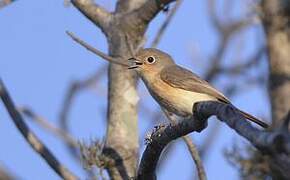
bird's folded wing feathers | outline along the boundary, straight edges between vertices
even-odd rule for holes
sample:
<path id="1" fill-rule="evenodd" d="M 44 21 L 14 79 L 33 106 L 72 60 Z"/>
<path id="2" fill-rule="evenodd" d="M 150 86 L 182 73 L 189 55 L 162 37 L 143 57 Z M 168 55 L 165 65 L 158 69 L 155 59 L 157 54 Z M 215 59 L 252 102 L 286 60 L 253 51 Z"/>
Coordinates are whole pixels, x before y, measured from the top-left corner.
<path id="1" fill-rule="evenodd" d="M 184 89 L 184 90 L 189 91 L 200 93 L 208 94 L 209 95 L 215 97 L 219 100 L 225 103 L 230 103 L 230 101 L 221 93 L 214 88 L 207 82 L 203 80 L 198 76 L 192 72 L 186 69 L 176 65 L 172 65 L 174 66 L 167 67 L 163 69 L 160 75 L 162 80 L 172 87 Z"/>

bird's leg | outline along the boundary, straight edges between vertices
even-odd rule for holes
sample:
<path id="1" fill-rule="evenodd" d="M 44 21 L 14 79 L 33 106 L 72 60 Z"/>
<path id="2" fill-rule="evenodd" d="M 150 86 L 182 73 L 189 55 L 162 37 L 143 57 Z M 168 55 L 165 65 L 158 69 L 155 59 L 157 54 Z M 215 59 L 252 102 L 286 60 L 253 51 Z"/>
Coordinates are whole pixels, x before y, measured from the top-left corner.
<path id="1" fill-rule="evenodd" d="M 164 108 L 162 108 L 162 110 L 164 113 L 166 117 L 170 122 L 170 123 L 174 125 L 178 123 L 179 119 L 179 117 L 172 113 L 168 111 Z"/>

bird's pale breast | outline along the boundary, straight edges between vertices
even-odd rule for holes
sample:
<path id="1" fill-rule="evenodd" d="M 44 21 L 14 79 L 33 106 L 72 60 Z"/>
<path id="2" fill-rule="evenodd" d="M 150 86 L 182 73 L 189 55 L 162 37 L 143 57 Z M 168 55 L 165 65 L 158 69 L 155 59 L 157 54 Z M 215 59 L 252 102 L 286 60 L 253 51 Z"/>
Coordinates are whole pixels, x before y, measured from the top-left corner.
<path id="1" fill-rule="evenodd" d="M 159 78 L 156 78 L 153 83 L 149 84 L 145 83 L 149 90 L 151 94 L 155 99 L 162 107 L 175 114 L 181 116 L 185 117 L 191 115 L 192 115 L 192 108 L 194 103 L 202 101 L 217 100 L 217 99 L 209 95 L 205 94 L 188 91 L 170 86 Z"/>

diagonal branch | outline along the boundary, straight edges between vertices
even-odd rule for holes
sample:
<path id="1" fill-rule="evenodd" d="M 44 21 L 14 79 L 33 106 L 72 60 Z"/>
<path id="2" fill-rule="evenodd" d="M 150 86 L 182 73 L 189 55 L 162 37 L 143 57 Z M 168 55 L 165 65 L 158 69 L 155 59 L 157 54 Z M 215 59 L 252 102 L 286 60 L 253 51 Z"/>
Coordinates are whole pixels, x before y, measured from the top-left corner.
<path id="1" fill-rule="evenodd" d="M 173 140 L 195 131 L 199 132 L 204 129 L 207 119 L 211 116 L 216 115 L 218 119 L 226 123 L 227 125 L 249 141 L 255 147 L 262 152 L 270 156 L 273 160 L 273 162 L 277 162 L 275 165 L 284 169 L 286 168 L 290 169 L 290 159 L 286 156 L 290 154 L 290 132 L 284 128 L 289 126 L 290 112 L 286 118 L 285 117 L 283 128 L 273 130 L 268 132 L 269 131 L 260 130 L 254 127 L 247 121 L 244 118 L 232 105 L 221 103 L 214 101 L 209 101 L 205 102 L 196 103 L 193 109 L 194 115 L 191 119 L 184 120 L 177 123 L 172 123 L 166 126 L 160 126 L 155 128 L 155 129 L 147 140 L 148 144 L 142 157 L 138 171 L 138 180 L 148 179 L 146 180 L 156 179 L 155 170 L 160 154 L 166 145 Z M 284 171 L 283 177 L 290 177 L 290 171 Z"/>
<path id="2" fill-rule="evenodd" d="M 42 127 L 52 133 L 59 137 L 61 139 L 66 143 L 75 148 L 78 148 L 78 143 L 68 132 L 63 129 L 61 129 L 55 126 L 48 121 L 42 117 L 33 112 L 32 110 L 26 107 L 22 107 L 17 110 L 22 113 L 28 117 L 30 118 L 37 123 Z"/>
<path id="3" fill-rule="evenodd" d="M 113 13 L 117 14 L 116 13 L 120 14 L 124 13 L 124 14 L 133 10 L 136 9 L 142 5 L 143 5 L 146 0 L 117 0 L 116 5 L 115 12 Z"/>
<path id="4" fill-rule="evenodd" d="M 16 180 L 16 178 L 15 174 L 13 174 L 9 171 L 2 165 L 0 163 L 0 179 L 3 180 Z"/>
<path id="5" fill-rule="evenodd" d="M 192 158 L 196 165 L 196 167 L 198 174 L 200 180 L 207 180 L 205 170 L 202 163 L 198 150 L 195 144 L 191 141 L 190 136 L 183 136 L 182 138 L 183 140 L 186 144 Z M 177 119 L 173 118 L 176 116 L 171 115 L 169 112 L 164 109 L 164 113 L 169 121 L 172 123 L 176 123 L 178 122 Z"/>
<path id="6" fill-rule="evenodd" d="M 213 0 L 208 0 L 208 9 L 210 21 L 213 26 L 216 30 L 220 37 L 219 44 L 209 61 L 211 62 L 211 66 L 210 67 L 207 71 L 205 75 L 205 79 L 208 81 L 212 81 L 220 71 L 219 66 L 220 68 L 221 64 L 223 58 L 225 54 L 231 38 L 250 24 L 251 24 L 253 19 L 252 18 L 240 19 L 236 21 L 232 22 L 224 22 L 219 18 L 217 13 L 216 10 L 216 2 Z"/>
<path id="7" fill-rule="evenodd" d="M 118 61 L 118 59 L 112 57 L 107 55 L 104 53 L 96 49 L 90 45 L 74 35 L 74 34 L 68 31 L 66 33 L 76 42 L 83 46 L 84 47 L 88 50 L 100 57 L 112 63 L 118 64 L 126 67 L 129 67 L 129 65 L 124 63 L 121 62 L 123 61 Z"/>
<path id="8" fill-rule="evenodd" d="M 93 2 L 92 0 L 71 0 L 71 3 L 84 15 L 95 24 L 105 33 L 106 33 L 106 29 L 109 25 L 109 22 L 111 18 L 111 13 L 101 7 Z"/>
<path id="9" fill-rule="evenodd" d="M 156 36 L 151 45 L 152 48 L 155 48 L 159 43 L 166 29 L 172 20 L 172 19 L 176 13 L 180 6 L 182 2 L 182 0 L 177 0 L 174 6 L 167 16 L 166 20 L 163 23 L 158 31 Z"/>
<path id="10" fill-rule="evenodd" d="M 147 0 L 141 7 L 129 14 L 130 16 L 135 17 L 131 19 L 141 20 L 143 23 L 147 24 L 161 11 L 169 4 L 176 0 Z"/>
<path id="11" fill-rule="evenodd" d="M 22 117 L 16 108 L 2 81 L 0 78 L 0 95 L 3 102 L 13 122 L 21 133 L 25 139 L 35 151 L 36 153 L 40 154 L 51 168 L 62 178 L 68 180 L 74 180 L 78 179 L 77 177 L 59 162 L 56 158 L 50 151 L 38 138 L 29 128 L 25 123 Z"/>
<path id="12" fill-rule="evenodd" d="M 261 61 L 263 56 L 265 53 L 265 47 L 262 47 L 256 51 L 252 56 L 247 59 L 249 60 L 244 60 L 242 61 L 246 63 L 243 63 L 237 64 L 231 67 L 223 67 L 219 66 L 217 69 L 217 71 L 221 74 L 233 74 L 231 75 L 237 74 L 241 74 L 241 72 L 245 71 L 252 67 L 256 65 Z"/>
<path id="13" fill-rule="evenodd" d="M 68 116 L 72 107 L 75 96 L 81 91 L 96 83 L 102 76 L 104 73 L 106 69 L 102 67 L 92 75 L 87 78 L 83 80 L 75 81 L 71 82 L 66 93 L 60 109 L 59 120 L 60 126 L 62 130 L 68 134 L 70 134 L 69 124 L 69 120 Z M 78 154 L 76 151 L 75 147 L 70 144 L 66 144 L 68 149 L 70 153 L 73 158 L 79 160 L 78 158 Z"/>

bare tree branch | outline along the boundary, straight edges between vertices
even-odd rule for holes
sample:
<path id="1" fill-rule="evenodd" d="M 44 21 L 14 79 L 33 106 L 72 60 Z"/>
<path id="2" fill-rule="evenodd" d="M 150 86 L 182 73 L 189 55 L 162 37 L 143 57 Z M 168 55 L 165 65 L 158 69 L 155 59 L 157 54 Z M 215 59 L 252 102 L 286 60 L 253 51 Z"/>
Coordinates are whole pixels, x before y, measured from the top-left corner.
<path id="1" fill-rule="evenodd" d="M 71 3 L 80 11 L 89 19 L 95 24 L 105 33 L 106 33 L 106 28 L 108 28 L 110 19 L 111 17 L 111 13 L 101 7 L 93 2 L 92 0 L 71 0 Z"/>
<path id="2" fill-rule="evenodd" d="M 127 71 L 124 64 L 121 66 L 110 62 L 109 69 L 109 85 L 107 119 L 107 130 L 105 147 L 103 153 L 112 160 L 114 161 L 114 165 L 107 168 L 109 175 L 112 179 L 126 179 L 135 176 L 138 159 L 138 150 L 139 144 L 137 118 L 137 106 L 139 98 L 136 89 L 137 76 L 135 72 Z M 107 38 L 109 52 L 108 54 L 112 57 L 122 57 L 117 60 L 124 61 L 122 58 L 130 56 L 131 49 L 136 50 L 144 41 L 144 35 L 150 21 L 160 11 L 173 0 L 151 0 L 147 1 L 141 0 L 124 0 L 122 3 L 118 1 L 117 9 L 111 15 L 108 28 L 104 28 L 103 31 Z M 84 7 L 78 6 L 77 8 L 86 15 Z"/>
<path id="3" fill-rule="evenodd" d="M 216 10 L 216 1 L 214 0 L 207 0 L 208 6 L 207 5 L 208 9 L 209 15 L 211 23 L 212 23 L 214 28 L 219 32 L 223 32 L 224 27 L 223 29 L 222 24 L 219 18 L 218 17 Z"/>
<path id="4" fill-rule="evenodd" d="M 112 63 L 113 63 L 127 67 L 129 67 L 129 65 L 118 60 L 118 59 L 111 57 L 100 51 L 91 46 L 79 38 L 77 37 L 72 33 L 68 31 L 66 33 L 76 42 L 83 46 L 84 47 L 88 50 L 92 52 L 98 56 Z"/>
<path id="5" fill-rule="evenodd" d="M 68 148 L 68 149 L 71 153 L 72 157 L 76 160 L 81 169 L 83 169 L 82 163 L 82 159 L 80 159 L 79 146 L 79 144 L 76 139 L 72 137 L 66 129 L 62 129 L 55 126 L 49 122 L 49 121 L 42 117 L 38 115 L 30 109 L 27 107 L 20 107 L 22 108 L 18 108 L 18 111 L 22 113 L 29 118 L 39 125 L 43 128 L 52 133 L 57 137 L 61 139 Z M 86 171 L 87 173 L 91 178 L 95 176 L 94 171 L 91 171 L 90 169 Z"/>
<path id="6" fill-rule="evenodd" d="M 22 108 L 18 108 L 18 111 L 22 113 L 33 120 L 34 121 L 40 125 L 40 126 L 56 135 L 60 138 L 65 142 L 71 146 L 75 148 L 79 147 L 78 146 L 78 144 L 76 140 L 69 134 L 66 131 L 55 126 L 48 121 L 42 117 L 36 114 L 30 109 L 26 107 L 20 107 Z"/>
<path id="7" fill-rule="evenodd" d="M 134 11 L 130 14 L 131 18 L 142 22 L 143 23 L 147 24 L 162 10 L 170 3 L 176 0 L 147 0 L 141 7 Z"/>
<path id="8" fill-rule="evenodd" d="M 89 87 L 95 83 L 101 78 L 105 71 L 105 67 L 101 67 L 100 69 L 95 72 L 95 73 L 84 80 L 80 81 L 75 81 L 71 82 L 66 93 L 61 107 L 60 109 L 59 120 L 61 129 L 69 135 L 70 131 L 68 124 L 68 116 L 73 103 L 73 101 L 75 97 L 81 90 L 89 88 Z M 68 149 L 70 153 L 73 158 L 79 160 L 79 156 L 78 153 L 75 148 L 72 144 L 66 144 Z"/>
<path id="9" fill-rule="evenodd" d="M 212 0 L 207 0 L 207 11 L 209 15 L 209 19 L 214 28 L 217 32 L 220 38 L 219 43 L 215 50 L 213 54 L 208 61 L 212 64 L 207 70 L 205 74 L 205 79 L 210 82 L 212 82 L 221 75 L 233 76 L 232 75 L 244 76 L 248 69 L 252 67 L 257 65 L 262 59 L 262 58 L 265 53 L 265 47 L 263 46 L 258 49 L 255 53 L 246 59 L 239 60 L 246 63 L 233 64 L 235 65 L 229 67 L 225 67 L 222 62 L 224 54 L 226 54 L 231 43 L 230 39 L 239 34 L 240 31 L 245 28 L 250 24 L 253 19 L 252 17 L 247 18 L 238 20 L 234 22 L 229 22 L 218 16 L 217 9 L 217 5 L 216 1 Z M 200 155 L 204 160 L 205 155 L 210 148 L 211 144 L 215 142 L 214 140 L 218 133 L 221 126 L 216 122 L 212 130 L 211 130 L 203 143 L 200 148 Z M 236 93 L 241 92 L 241 88 L 246 88 L 242 87 L 237 88 L 236 84 L 229 82 L 229 85 L 225 88 L 223 92 L 229 97 Z M 232 9 L 233 4 L 229 1 L 227 1 L 225 11 L 228 12 Z M 254 84 L 261 84 L 257 77 Z M 238 59 L 240 57 L 237 55 Z M 234 58 L 232 61 L 234 62 Z"/>
<path id="10" fill-rule="evenodd" d="M 62 178 L 68 180 L 74 180 L 78 179 L 77 177 L 59 162 L 56 158 L 50 151 L 36 136 L 28 127 L 25 123 L 22 117 L 18 111 L 17 112 L 16 108 L 1 79 L 0 80 L 0 95 L 3 102 L 13 121 L 13 122 L 16 126 L 25 139 L 31 146 L 35 151 L 36 153 L 40 154 L 50 167 Z"/>
<path id="11" fill-rule="evenodd" d="M 12 176 L 12 173 L 7 170 L 4 166 L 0 165 L 0 179 L 3 180 L 16 180 L 16 178 L 13 174 Z"/>
<path id="12" fill-rule="evenodd" d="M 194 116 L 190 119 L 185 120 L 165 126 L 158 126 L 147 139 L 148 143 L 140 163 L 138 171 L 138 179 L 141 180 L 145 179 L 147 180 L 156 179 L 155 170 L 160 154 L 166 145 L 173 140 L 194 131 L 201 132 L 206 126 L 207 120 L 210 116 L 215 115 L 222 121 L 226 123 L 230 128 L 234 129 L 237 133 L 245 138 L 254 146 L 263 153 L 264 153 L 270 156 L 276 164 L 274 164 L 282 169 L 290 168 L 290 159 L 286 156 L 290 154 L 290 133 L 288 129 L 290 118 L 290 112 L 285 119 L 282 127 L 268 132 L 263 130 L 260 130 L 254 127 L 247 121 L 244 118 L 233 106 L 215 101 L 204 102 L 196 103 L 193 108 Z M 290 171 L 283 171 L 282 173 L 284 177 L 290 177 Z"/>
<path id="13" fill-rule="evenodd" d="M 146 2 L 148 0 L 117 0 L 116 9 L 115 8 L 115 13 L 124 14 L 138 8 Z"/>
<path id="14" fill-rule="evenodd" d="M 275 1 L 267 0 L 262 0 L 261 3 L 261 18 L 265 29 L 267 41 L 267 49 L 269 64 L 269 91 L 271 103 L 272 113 L 272 119 L 274 127 L 279 126 L 282 122 L 280 121 L 287 113 L 290 107 L 290 45 L 290 0 L 279 0 Z"/>
<path id="15" fill-rule="evenodd" d="M 207 180 L 205 170 L 202 163 L 201 158 L 200 158 L 198 150 L 196 146 L 192 141 L 190 138 L 190 136 L 182 136 L 183 141 L 185 142 L 192 158 L 195 163 L 197 170 L 199 179 L 202 180 Z M 175 118 L 175 116 L 170 114 L 169 112 L 164 109 L 163 110 L 168 120 L 172 123 L 176 123 L 178 122 Z"/>
<path id="16" fill-rule="evenodd" d="M 86 89 L 95 84 L 104 74 L 106 69 L 104 68 L 106 67 L 101 67 L 100 69 L 96 71 L 93 75 L 91 75 L 87 78 L 83 80 L 80 80 L 71 82 L 66 92 L 66 94 L 61 107 L 60 110 L 59 119 L 61 128 L 68 132 L 69 132 L 68 125 L 68 115 L 72 105 L 74 97 L 75 97 L 77 93 L 78 93 L 82 90 Z"/>
<path id="17" fill-rule="evenodd" d="M 205 75 L 205 79 L 208 81 L 211 81 L 219 71 L 220 64 L 227 49 L 229 42 L 230 38 L 238 32 L 249 25 L 251 23 L 252 19 L 250 18 L 238 20 L 234 22 L 226 23 L 222 22 L 218 17 L 216 10 L 215 1 L 213 0 L 208 0 L 208 11 L 210 15 L 210 20 L 213 25 L 213 26 L 217 31 L 220 37 L 220 39 L 218 47 L 213 54 L 210 59 L 211 65 L 209 69 L 207 71 Z"/>
<path id="18" fill-rule="evenodd" d="M 166 29 L 172 20 L 174 16 L 179 8 L 182 2 L 182 0 L 177 0 L 174 6 L 170 12 L 168 14 L 166 19 L 161 26 L 158 31 L 156 36 L 155 37 L 155 38 L 152 43 L 151 46 L 153 48 L 157 47 L 157 46 L 159 43 Z"/>
<path id="19" fill-rule="evenodd" d="M 249 59 L 244 61 L 246 61 L 245 63 L 237 64 L 231 67 L 218 67 L 217 71 L 218 71 L 222 74 L 241 74 L 241 72 L 247 70 L 247 69 L 256 65 L 259 63 L 265 53 L 265 47 L 262 47 L 256 51 Z"/>

